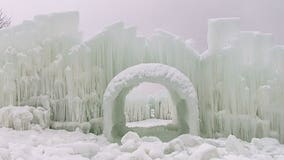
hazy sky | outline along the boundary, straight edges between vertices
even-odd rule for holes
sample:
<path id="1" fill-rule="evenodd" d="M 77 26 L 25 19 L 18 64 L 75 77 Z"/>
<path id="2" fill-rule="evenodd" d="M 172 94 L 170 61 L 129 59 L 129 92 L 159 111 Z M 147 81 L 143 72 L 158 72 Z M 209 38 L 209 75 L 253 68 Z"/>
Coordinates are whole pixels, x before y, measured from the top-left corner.
<path id="1" fill-rule="evenodd" d="M 0 0 L 0 6 L 8 15 L 12 17 L 12 24 L 17 24 L 26 19 L 32 19 L 33 15 L 55 12 L 60 12 L 74 10 L 80 11 L 80 28 L 84 33 L 87 38 L 102 30 L 105 25 L 111 24 L 116 21 L 121 20 L 130 25 L 137 26 L 139 32 L 149 35 L 156 28 L 162 28 L 180 36 L 185 39 L 194 39 L 196 48 L 203 51 L 207 48 L 206 43 L 207 22 L 208 18 L 227 17 L 241 17 L 242 25 L 242 30 L 256 30 L 273 33 L 277 43 L 284 44 L 284 0 L 138 0 L 53 0 Z"/>

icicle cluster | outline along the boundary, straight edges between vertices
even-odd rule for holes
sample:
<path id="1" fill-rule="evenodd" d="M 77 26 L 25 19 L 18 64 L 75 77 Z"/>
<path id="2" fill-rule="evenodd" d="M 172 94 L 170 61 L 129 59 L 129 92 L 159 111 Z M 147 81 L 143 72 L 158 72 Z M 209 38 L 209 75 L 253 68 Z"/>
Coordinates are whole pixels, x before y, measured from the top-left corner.
<path id="1" fill-rule="evenodd" d="M 33 21 L 27 21 L 20 25 L 4 30 L 0 31 L 0 39 L 1 43 L 0 48 L 1 55 L 0 64 L 0 106 L 15 105 L 20 105 L 41 106 L 51 111 L 51 119 L 55 121 L 76 121 L 80 122 L 87 121 L 95 117 L 101 117 L 100 107 L 101 103 L 99 96 L 103 93 L 105 83 L 102 79 L 103 73 L 101 69 L 91 63 L 89 48 L 81 44 L 81 35 L 78 29 L 79 15 L 74 11 L 69 13 L 58 13 L 46 16 L 36 16 Z"/>
<path id="2" fill-rule="evenodd" d="M 102 116 L 102 96 L 109 81 L 121 71 L 136 64 L 149 62 L 166 64 L 177 68 L 191 79 L 198 94 L 201 132 L 204 136 L 215 136 L 233 134 L 241 138 L 248 140 L 253 137 L 271 136 L 277 138 L 284 143 L 284 108 L 284 46 L 274 45 L 271 34 L 247 31 L 240 31 L 240 23 L 238 18 L 210 20 L 208 24 L 208 50 L 200 55 L 185 41 L 176 36 L 158 29 L 151 37 L 147 38 L 137 36 L 135 27 L 126 27 L 121 23 L 117 23 L 108 27 L 93 38 L 85 42 L 81 42 L 81 35 L 78 29 L 79 13 L 71 12 L 69 13 L 58 13 L 46 16 L 36 16 L 33 21 L 26 21 L 20 25 L 0 31 L 0 106 L 13 105 L 17 106 L 21 105 L 40 106 L 50 111 L 51 121 L 68 121 L 83 122 Z"/>
<path id="3" fill-rule="evenodd" d="M 279 139 L 284 143 L 284 126 L 280 124 L 284 119 L 284 112 L 283 108 L 284 100 L 283 88 L 284 86 L 284 47 L 280 46 L 274 45 L 272 35 L 270 34 L 252 31 L 240 31 L 240 18 L 225 18 L 223 19 L 215 19 L 209 20 L 208 27 L 208 50 L 201 55 L 200 68 L 200 78 L 198 86 L 199 104 L 201 120 L 202 132 L 208 136 L 212 136 L 218 132 L 226 135 L 233 134 L 244 139 L 249 140 L 253 137 L 260 137 L 271 136 Z"/>
<path id="4" fill-rule="evenodd" d="M 165 88 L 160 89 L 160 91 L 154 94 L 150 94 L 146 95 L 145 94 L 141 94 L 137 88 L 133 88 L 128 94 L 125 98 L 125 106 L 124 111 L 126 115 L 126 122 L 142 121 L 143 120 L 154 118 L 158 119 L 171 120 L 174 115 L 175 106 L 167 89 Z M 136 87 L 143 87 L 143 85 L 140 85 Z"/>

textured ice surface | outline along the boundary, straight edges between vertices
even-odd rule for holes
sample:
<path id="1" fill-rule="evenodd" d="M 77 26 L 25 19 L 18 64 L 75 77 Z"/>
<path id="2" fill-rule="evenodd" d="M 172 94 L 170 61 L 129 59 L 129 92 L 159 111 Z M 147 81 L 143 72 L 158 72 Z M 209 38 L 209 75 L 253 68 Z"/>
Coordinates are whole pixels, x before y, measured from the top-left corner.
<path id="1" fill-rule="evenodd" d="M 275 45 L 271 34 L 253 31 L 240 31 L 240 18 L 226 18 L 209 20 L 208 27 L 208 50 L 201 54 L 196 51 L 185 41 L 177 36 L 159 29 L 149 37 L 137 36 L 135 27 L 126 27 L 120 22 L 107 27 L 100 33 L 86 42 L 82 42 L 80 33 L 78 29 L 79 15 L 75 12 L 36 16 L 33 20 L 0 31 L 0 106 L 27 106 L 41 107 L 50 113 L 50 121 L 69 122 L 86 122 L 103 116 L 103 95 L 107 85 L 118 73 L 131 66 L 142 63 L 161 63 L 176 68 L 189 78 L 197 92 L 199 113 L 200 123 L 200 134 L 204 136 L 213 137 L 227 136 L 233 134 L 248 141 L 254 137 L 274 137 L 284 143 L 284 111 L 283 107 L 284 101 L 284 47 L 280 45 Z"/>

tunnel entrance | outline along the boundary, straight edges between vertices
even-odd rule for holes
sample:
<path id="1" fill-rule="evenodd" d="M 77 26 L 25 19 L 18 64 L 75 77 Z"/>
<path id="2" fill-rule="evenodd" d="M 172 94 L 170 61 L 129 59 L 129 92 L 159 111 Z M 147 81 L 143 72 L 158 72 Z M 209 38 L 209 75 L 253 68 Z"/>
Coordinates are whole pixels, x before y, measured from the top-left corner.
<path id="1" fill-rule="evenodd" d="M 126 126 L 130 130 L 141 134 L 145 136 L 155 136 L 159 137 L 162 141 L 167 141 L 177 136 L 178 134 L 176 107 L 168 90 L 166 87 L 160 84 L 156 83 L 142 82 L 137 86 L 130 90 L 125 99 L 124 114 L 125 112 Z M 171 129 L 168 128 L 171 127 Z"/>
<path id="2" fill-rule="evenodd" d="M 142 82 L 137 86 L 130 90 L 128 94 L 125 98 L 125 102 L 124 111 L 126 119 L 126 126 L 130 128 L 139 127 L 145 127 L 143 128 L 158 126 L 165 126 L 173 123 L 173 119 L 176 119 L 176 113 L 175 108 L 176 110 L 175 104 L 174 104 L 170 94 L 166 87 L 157 83 Z"/>
<path id="3" fill-rule="evenodd" d="M 165 141 L 172 139 L 181 134 L 190 133 L 195 135 L 199 134 L 199 116 L 196 92 L 190 80 L 182 73 L 178 70 L 172 67 L 166 65 L 153 63 L 148 63 L 146 64 L 141 64 L 130 67 L 121 72 L 112 79 L 108 85 L 104 94 L 103 102 L 104 116 L 104 135 L 111 141 L 119 141 L 123 135 L 129 131 L 135 131 L 141 136 L 156 136 Z M 143 82 L 157 83 L 164 86 L 169 92 L 175 106 L 175 119 L 172 119 L 174 123 L 163 126 L 155 126 L 146 128 L 140 127 L 128 127 L 125 114 L 125 103 L 126 97 L 131 90 L 133 88 Z"/>

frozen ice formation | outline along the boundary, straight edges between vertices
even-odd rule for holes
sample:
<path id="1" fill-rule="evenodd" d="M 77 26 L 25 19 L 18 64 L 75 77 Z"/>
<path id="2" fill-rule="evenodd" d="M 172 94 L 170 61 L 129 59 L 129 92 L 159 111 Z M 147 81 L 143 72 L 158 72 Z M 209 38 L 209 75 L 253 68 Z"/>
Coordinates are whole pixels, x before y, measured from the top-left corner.
<path id="1" fill-rule="evenodd" d="M 6 106 L 8 107 L 4 107 L 0 108 L 0 127 L 15 128 L 13 129 L 20 130 L 24 130 L 31 129 L 31 124 L 37 124 L 41 126 L 43 128 L 49 127 L 50 119 L 50 112 L 40 107 L 36 108 L 27 106 L 18 107 L 14 106 Z"/>
<path id="2" fill-rule="evenodd" d="M 116 75 L 109 83 L 105 91 L 104 96 L 103 102 L 104 114 L 104 133 L 107 138 L 111 140 L 122 137 L 130 129 L 126 127 L 124 111 L 125 97 L 132 88 L 142 82 L 147 82 L 158 83 L 163 85 L 167 87 L 176 105 L 176 119 L 174 119 L 179 127 L 178 134 L 185 133 L 199 134 L 199 127 L 198 108 L 197 95 L 192 83 L 185 75 L 176 69 L 172 67 L 166 65 L 153 63 L 144 63 L 146 64 L 141 64 L 130 67 Z"/>
<path id="3" fill-rule="evenodd" d="M 187 118 L 198 119 L 195 125 L 189 125 L 189 128 L 200 126 L 199 134 L 206 137 L 220 137 L 232 134 L 247 141 L 255 137 L 274 137 L 284 143 L 284 111 L 283 107 L 284 101 L 284 46 L 274 44 L 271 34 L 252 31 L 240 31 L 240 18 L 232 18 L 210 19 L 208 25 L 208 50 L 200 54 L 185 41 L 177 36 L 162 30 L 158 30 L 150 37 L 137 36 L 135 27 L 125 27 L 121 22 L 109 26 L 90 40 L 82 41 L 81 34 L 78 29 L 79 15 L 75 12 L 36 16 L 32 21 L 26 21 L 19 25 L 9 28 L 0 31 L 0 106 L 32 106 L 36 108 L 41 107 L 50 114 L 50 121 L 64 123 L 76 122 L 83 123 L 103 116 L 103 96 L 107 86 L 117 74 L 130 67 L 143 63 L 160 63 L 174 68 L 185 75 L 192 83 L 197 94 L 199 115 L 194 114 L 198 112 L 189 112 L 192 116 Z M 23 129 L 32 116 L 23 116 Z M 190 97 L 187 92 L 179 93 L 177 97 Z M 176 86 L 168 85 L 169 92 L 172 94 Z M 137 119 L 137 114 L 128 114 L 134 116 L 129 118 Z M 176 119 L 187 119 L 182 116 L 177 116 Z M 124 88 L 114 88 L 114 93 L 116 89 L 122 90 Z M 111 121 L 112 117 L 104 117 Z M 197 103 L 193 100 L 187 103 Z M 95 130 L 101 130 L 101 125 Z M 177 98 L 171 94 L 173 100 Z M 126 78 L 132 75 L 125 75 Z"/>

